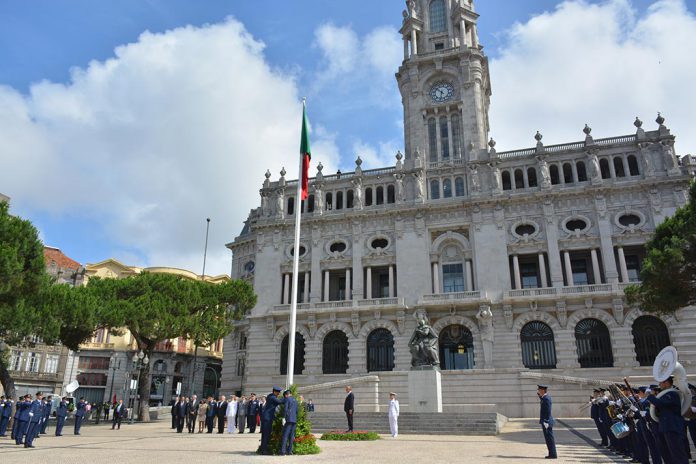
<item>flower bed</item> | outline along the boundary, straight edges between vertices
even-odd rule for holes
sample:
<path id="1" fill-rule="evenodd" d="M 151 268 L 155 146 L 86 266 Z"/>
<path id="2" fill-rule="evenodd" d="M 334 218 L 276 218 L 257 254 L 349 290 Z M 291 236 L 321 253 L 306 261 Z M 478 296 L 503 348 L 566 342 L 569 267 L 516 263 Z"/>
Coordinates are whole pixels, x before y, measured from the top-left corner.
<path id="1" fill-rule="evenodd" d="M 345 431 L 334 431 L 325 433 L 321 436 L 321 440 L 346 441 L 370 441 L 377 440 L 381 438 L 378 434 L 374 432 L 365 431 L 343 432 Z"/>

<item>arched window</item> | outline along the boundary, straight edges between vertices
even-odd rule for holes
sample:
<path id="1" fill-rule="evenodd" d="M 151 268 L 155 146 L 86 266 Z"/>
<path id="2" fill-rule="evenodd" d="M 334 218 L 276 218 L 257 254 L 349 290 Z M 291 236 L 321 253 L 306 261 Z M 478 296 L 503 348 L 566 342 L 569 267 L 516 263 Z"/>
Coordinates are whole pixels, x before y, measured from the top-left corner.
<path id="1" fill-rule="evenodd" d="M 395 203 L 395 189 L 393 185 L 388 185 L 387 188 L 387 203 L 391 204 Z"/>
<path id="2" fill-rule="evenodd" d="M 608 329 L 604 323 L 599 320 L 591 318 L 580 320 L 575 328 L 575 332 L 576 346 L 578 358 L 581 368 L 600 367 L 613 367 L 613 357 L 611 343 Z"/>
<path id="3" fill-rule="evenodd" d="M 547 369 L 556 367 L 556 358 L 554 336 L 552 329 L 546 324 L 540 321 L 533 321 L 524 325 L 520 333 L 521 340 L 522 356 L 523 364 L 526 368 L 535 369 Z"/>
<path id="4" fill-rule="evenodd" d="M 373 202 L 373 193 L 372 188 L 369 187 L 365 189 L 365 205 L 367 206 L 371 206 Z"/>
<path id="5" fill-rule="evenodd" d="M 527 169 L 528 183 L 529 187 L 536 187 L 538 186 L 536 169 L 534 167 L 530 167 Z"/>
<path id="6" fill-rule="evenodd" d="M 614 172 L 615 170 L 616 177 L 625 177 L 626 175 L 624 169 L 622 157 L 618 156 L 613 158 Z"/>
<path id="7" fill-rule="evenodd" d="M 551 184 L 556 185 L 560 183 L 559 173 L 558 166 L 554 164 L 553 164 L 549 166 Z"/>
<path id="8" fill-rule="evenodd" d="M 511 181 L 510 171 L 505 170 L 503 171 L 502 172 L 502 182 L 503 190 L 511 190 L 512 186 Z"/>
<path id="9" fill-rule="evenodd" d="M 439 185 L 439 181 L 435 179 L 430 181 L 430 189 L 431 199 L 435 200 L 440 198 Z"/>
<path id="10" fill-rule="evenodd" d="M 524 189 L 524 177 L 523 172 L 521 169 L 516 169 L 514 172 L 515 189 Z"/>
<path id="11" fill-rule="evenodd" d="M 576 167 L 578 179 L 579 182 L 583 182 L 587 181 L 587 175 L 585 163 L 582 161 L 580 161 L 576 163 Z"/>
<path id="12" fill-rule="evenodd" d="M 611 177 L 611 173 L 608 160 L 604 158 L 600 160 L 600 167 L 601 175 L 602 179 L 608 179 Z"/>
<path id="13" fill-rule="evenodd" d="M 336 207 L 335 209 L 339 210 L 343 208 L 343 193 L 342 191 L 338 191 L 336 194 Z"/>
<path id="14" fill-rule="evenodd" d="M 294 213 L 294 197 L 289 197 L 287 200 L 287 215 L 293 215 Z"/>
<path id="15" fill-rule="evenodd" d="M 469 329 L 461 325 L 449 325 L 441 330 L 439 336 L 440 367 L 444 370 L 467 369 L 474 369 L 474 354 L 473 337 Z"/>
<path id="16" fill-rule="evenodd" d="M 312 213 L 314 210 L 315 197 L 314 194 L 310 194 L 312 195 L 309 195 L 307 203 L 307 211 L 308 213 Z"/>
<path id="17" fill-rule="evenodd" d="M 388 330 L 384 328 L 379 328 L 374 330 L 368 335 L 367 342 L 367 368 L 368 372 L 377 371 L 392 371 L 394 367 L 394 341 L 392 333 Z"/>
<path id="18" fill-rule="evenodd" d="M 376 205 L 380 205 L 384 203 L 384 191 L 382 186 L 378 186 L 376 189 L 376 197 L 375 201 Z"/>
<path id="19" fill-rule="evenodd" d="M 430 32 L 442 32 L 446 30 L 446 13 L 444 0 L 432 0 L 429 7 Z"/>
<path id="20" fill-rule="evenodd" d="M 455 113 L 450 116 L 450 121 L 452 129 L 453 155 L 454 158 L 462 158 L 461 141 L 461 131 L 459 115 Z"/>
<path id="21" fill-rule="evenodd" d="M 346 194 L 346 208 L 350 209 L 354 207 L 354 195 L 353 190 L 348 190 Z"/>
<path id="22" fill-rule="evenodd" d="M 322 371 L 325 374 L 342 374 L 347 372 L 348 364 L 348 339 L 346 334 L 340 330 L 335 330 L 328 333 L 324 339 L 323 344 Z"/>
<path id="23" fill-rule="evenodd" d="M 564 163 L 563 166 L 563 173 L 564 183 L 568 184 L 573 183 L 573 179 L 572 168 L 570 163 Z"/>
<path id="24" fill-rule="evenodd" d="M 294 369 L 294 375 L 301 375 L 304 369 L 305 359 L 305 342 L 302 333 L 296 332 L 295 342 Z M 286 335 L 281 344 L 280 375 L 286 375 L 287 373 L 288 351 L 289 335 Z"/>
<path id="25" fill-rule="evenodd" d="M 440 129 L 441 149 L 442 159 L 447 161 L 450 157 L 449 146 L 449 134 L 447 122 L 447 117 L 442 116 L 439 121 Z"/>
<path id="26" fill-rule="evenodd" d="M 629 167 L 629 172 L 631 176 L 636 176 L 640 174 L 639 169 L 638 163 L 636 157 L 633 155 L 629 155 L 627 158 L 628 163 Z"/>
<path id="27" fill-rule="evenodd" d="M 656 317 L 645 315 L 637 318 L 634 322 L 632 328 L 633 338 L 637 360 L 641 366 L 652 366 L 657 355 L 663 348 L 670 345 L 669 333 L 667 328 L 663 321 Z"/>
<path id="28" fill-rule="evenodd" d="M 462 177 L 459 177 L 455 178 L 455 194 L 457 197 L 464 196 L 465 194 L 464 181 Z"/>
<path id="29" fill-rule="evenodd" d="M 331 192 L 327 192 L 326 194 L 325 201 L 325 209 L 328 210 L 332 210 L 333 208 L 333 195 Z"/>
<path id="30" fill-rule="evenodd" d="M 451 180 L 449 179 L 444 179 L 443 182 L 443 198 L 451 198 L 452 196 L 452 189 Z"/>
<path id="31" fill-rule="evenodd" d="M 437 145 L 437 133 L 436 122 L 435 118 L 430 118 L 428 121 L 428 129 L 429 151 L 430 161 L 432 162 L 438 160 Z"/>

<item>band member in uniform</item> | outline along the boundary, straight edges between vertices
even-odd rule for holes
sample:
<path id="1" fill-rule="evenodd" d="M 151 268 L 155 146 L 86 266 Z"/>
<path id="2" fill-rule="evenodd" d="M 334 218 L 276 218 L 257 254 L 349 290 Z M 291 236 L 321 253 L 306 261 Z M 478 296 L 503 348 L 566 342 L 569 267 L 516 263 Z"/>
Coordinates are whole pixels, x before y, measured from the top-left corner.
<path id="1" fill-rule="evenodd" d="M 390 431 L 393 438 L 396 438 L 398 435 L 398 425 L 399 407 L 399 403 L 396 397 L 396 393 L 390 391 L 389 395 L 390 399 L 388 409 L 388 415 L 390 427 Z"/>
<path id="2" fill-rule="evenodd" d="M 661 390 L 670 390 L 662 394 L 661 399 L 656 396 L 648 396 L 647 401 L 656 407 L 659 417 L 659 430 L 662 442 L 663 450 L 668 454 L 663 456 L 665 461 L 671 464 L 688 464 L 686 449 L 684 445 L 685 431 L 685 422 L 681 412 L 681 399 L 677 391 L 673 389 L 673 376 L 659 383 Z"/>
<path id="3" fill-rule="evenodd" d="M 68 413 L 68 405 L 67 398 L 62 398 L 56 409 L 56 417 L 57 421 L 56 425 L 55 436 L 62 436 L 62 431 L 66 417 Z"/>
<path id="4" fill-rule="evenodd" d="M 44 410 L 43 401 L 43 397 L 41 392 L 37 392 L 35 400 L 30 405 L 28 415 L 29 417 L 26 429 L 26 435 L 24 441 L 24 448 L 33 448 L 33 439 L 39 434 L 43 419 Z"/>
<path id="5" fill-rule="evenodd" d="M 547 392 L 549 387 L 545 385 L 538 385 L 537 394 L 540 400 L 540 416 L 539 423 L 541 424 L 544 437 L 548 450 L 548 455 L 544 458 L 549 459 L 557 459 L 557 454 L 553 432 L 554 419 L 552 415 L 552 402 L 550 397 Z"/>
<path id="6" fill-rule="evenodd" d="M 80 431 L 82 423 L 86 410 L 86 403 L 83 396 L 79 401 L 75 407 L 75 411 L 74 420 L 75 420 L 74 427 L 74 435 L 80 435 Z"/>
<path id="7" fill-rule="evenodd" d="M 9 396 L 3 400 L 2 404 L 2 408 L 0 408 L 0 437 L 5 437 L 6 435 L 7 428 L 10 418 L 12 415 L 14 403 Z"/>
<path id="8" fill-rule="evenodd" d="M 259 402 L 256 397 L 255 393 L 251 393 L 249 400 L 247 403 L 247 422 L 249 430 L 249 433 L 255 433 L 257 425 L 257 416 L 259 413 Z"/>
<path id="9" fill-rule="evenodd" d="M 600 446 L 608 446 L 608 439 L 605 428 L 600 416 L 601 406 L 603 399 L 602 393 L 600 389 L 594 389 L 592 400 L 591 398 L 590 414 L 595 424 L 601 439 Z"/>
<path id="10" fill-rule="evenodd" d="M 236 395 L 232 395 L 227 405 L 226 413 L 227 419 L 227 433 L 230 434 L 234 433 L 236 429 L 236 418 L 238 410 L 238 403 Z"/>
<path id="11" fill-rule="evenodd" d="M 52 411 L 53 402 L 52 400 L 53 396 L 48 396 L 44 401 L 43 410 L 44 414 L 41 429 L 41 434 L 47 434 L 47 428 L 49 421 L 50 415 Z"/>

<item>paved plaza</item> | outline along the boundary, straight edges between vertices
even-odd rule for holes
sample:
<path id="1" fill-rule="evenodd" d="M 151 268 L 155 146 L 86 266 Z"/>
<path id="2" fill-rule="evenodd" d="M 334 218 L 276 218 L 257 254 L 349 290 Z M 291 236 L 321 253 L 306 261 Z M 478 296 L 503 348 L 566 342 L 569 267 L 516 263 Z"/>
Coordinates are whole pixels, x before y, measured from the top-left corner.
<path id="1" fill-rule="evenodd" d="M 509 421 L 500 436 L 486 437 L 435 436 L 403 435 L 394 440 L 387 436 L 376 442 L 319 442 L 322 453 L 315 456 L 299 456 L 277 457 L 257 456 L 254 452 L 259 442 L 260 434 L 227 435 L 209 434 L 177 434 L 172 432 L 167 420 L 146 424 L 123 425 L 120 431 L 111 431 L 110 426 L 94 425 L 83 427 L 81 437 L 67 434 L 59 438 L 49 434 L 37 440 L 35 450 L 17 447 L 7 438 L 0 439 L 1 463 L 61 464 L 140 463 L 156 464 L 201 463 L 272 463 L 281 462 L 336 463 L 451 463 L 455 462 L 490 463 L 544 462 L 546 451 L 539 425 L 531 419 Z M 563 420 L 556 428 L 559 458 L 557 462 L 592 463 L 627 462 L 589 444 L 586 440 L 594 440 L 593 426 L 588 419 Z"/>

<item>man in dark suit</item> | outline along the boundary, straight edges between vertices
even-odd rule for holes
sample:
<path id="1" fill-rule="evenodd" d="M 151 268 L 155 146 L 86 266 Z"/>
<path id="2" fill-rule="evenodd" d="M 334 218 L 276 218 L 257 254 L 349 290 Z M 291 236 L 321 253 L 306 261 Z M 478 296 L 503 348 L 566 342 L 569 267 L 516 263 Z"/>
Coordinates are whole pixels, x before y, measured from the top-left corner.
<path id="1" fill-rule="evenodd" d="M 0 408 L 0 437 L 5 437 L 6 435 L 7 428 L 10 418 L 12 415 L 14 403 L 9 395 L 7 398 L 3 398 L 2 404 L 2 408 Z"/>
<path id="2" fill-rule="evenodd" d="M 557 454 L 553 432 L 554 419 L 552 415 L 552 404 L 551 397 L 547 394 L 548 387 L 544 385 L 538 385 L 537 394 L 540 399 L 540 418 L 539 423 L 541 424 L 544 437 L 548 450 L 548 455 L 544 458 L 549 459 L 557 459 Z"/>
<path id="3" fill-rule="evenodd" d="M 62 436 L 62 431 L 64 424 L 68 411 L 68 403 L 66 398 L 62 398 L 56 409 L 56 416 L 57 420 L 56 427 L 55 436 Z"/>
<path id="4" fill-rule="evenodd" d="M 206 419 L 207 433 L 213 433 L 214 421 L 217 411 L 217 404 L 214 400 L 212 396 L 209 396 L 207 401 L 208 407 L 206 414 Z"/>
<path id="5" fill-rule="evenodd" d="M 354 405 L 354 396 L 352 392 L 352 387 L 347 385 L 345 389 L 346 393 L 346 397 L 344 403 L 344 410 L 346 414 L 348 424 L 348 428 L 345 432 L 353 432 L 353 427 Z"/>
<path id="6" fill-rule="evenodd" d="M 647 396 L 646 400 L 650 403 L 655 406 L 659 417 L 659 436 L 662 443 L 661 449 L 665 454 L 664 461 L 673 464 L 688 464 L 687 449 L 685 445 L 685 422 L 681 412 L 681 399 L 679 393 L 673 387 L 673 377 L 670 377 L 659 384 L 663 392 L 661 398 L 657 398 L 657 396 Z"/>
<path id="7" fill-rule="evenodd" d="M 127 417 L 127 409 L 123 403 L 122 398 L 114 408 L 113 416 L 112 421 L 112 430 L 117 427 L 120 431 L 120 427 L 122 419 Z"/>
<path id="8" fill-rule="evenodd" d="M 265 404 L 261 414 L 261 432 L 262 436 L 261 440 L 260 451 L 261 455 L 269 455 L 268 445 L 269 443 L 272 430 L 272 424 L 274 419 L 277 406 L 285 402 L 285 398 L 279 399 L 278 396 L 281 390 L 275 385 L 271 394 L 267 396 Z"/>
<path id="9" fill-rule="evenodd" d="M 249 430 L 250 433 L 255 433 L 256 429 L 257 421 L 257 417 L 259 413 L 259 402 L 256 397 L 255 393 L 251 393 L 249 401 L 247 403 L 246 417 Z"/>
<path id="10" fill-rule="evenodd" d="M 227 408 L 228 405 L 226 401 L 226 397 L 222 394 L 219 398 L 216 409 L 218 434 L 224 433 L 225 422 L 226 418 Z"/>
<path id="11" fill-rule="evenodd" d="M 85 411 L 86 403 L 82 396 L 76 406 L 74 418 L 75 419 L 74 430 L 74 435 L 80 435 L 80 431 L 82 423 L 86 410 Z"/>
<path id="12" fill-rule="evenodd" d="M 282 437 L 280 455 L 286 455 L 284 454 L 293 455 L 293 446 L 295 435 L 297 419 L 298 405 L 290 390 L 286 390 L 284 393 L 285 403 L 284 417 L 285 421 L 282 432 Z"/>
<path id="13" fill-rule="evenodd" d="M 198 412 L 200 404 L 197 398 L 197 395 L 193 395 L 188 405 L 187 412 L 188 410 L 187 417 L 187 428 L 189 433 L 194 433 L 195 426 L 196 422 L 196 419 Z"/>
<path id="14" fill-rule="evenodd" d="M 187 405 L 184 397 L 179 395 L 177 402 L 175 403 L 176 417 L 176 429 L 177 433 L 182 433 L 187 414 Z"/>

